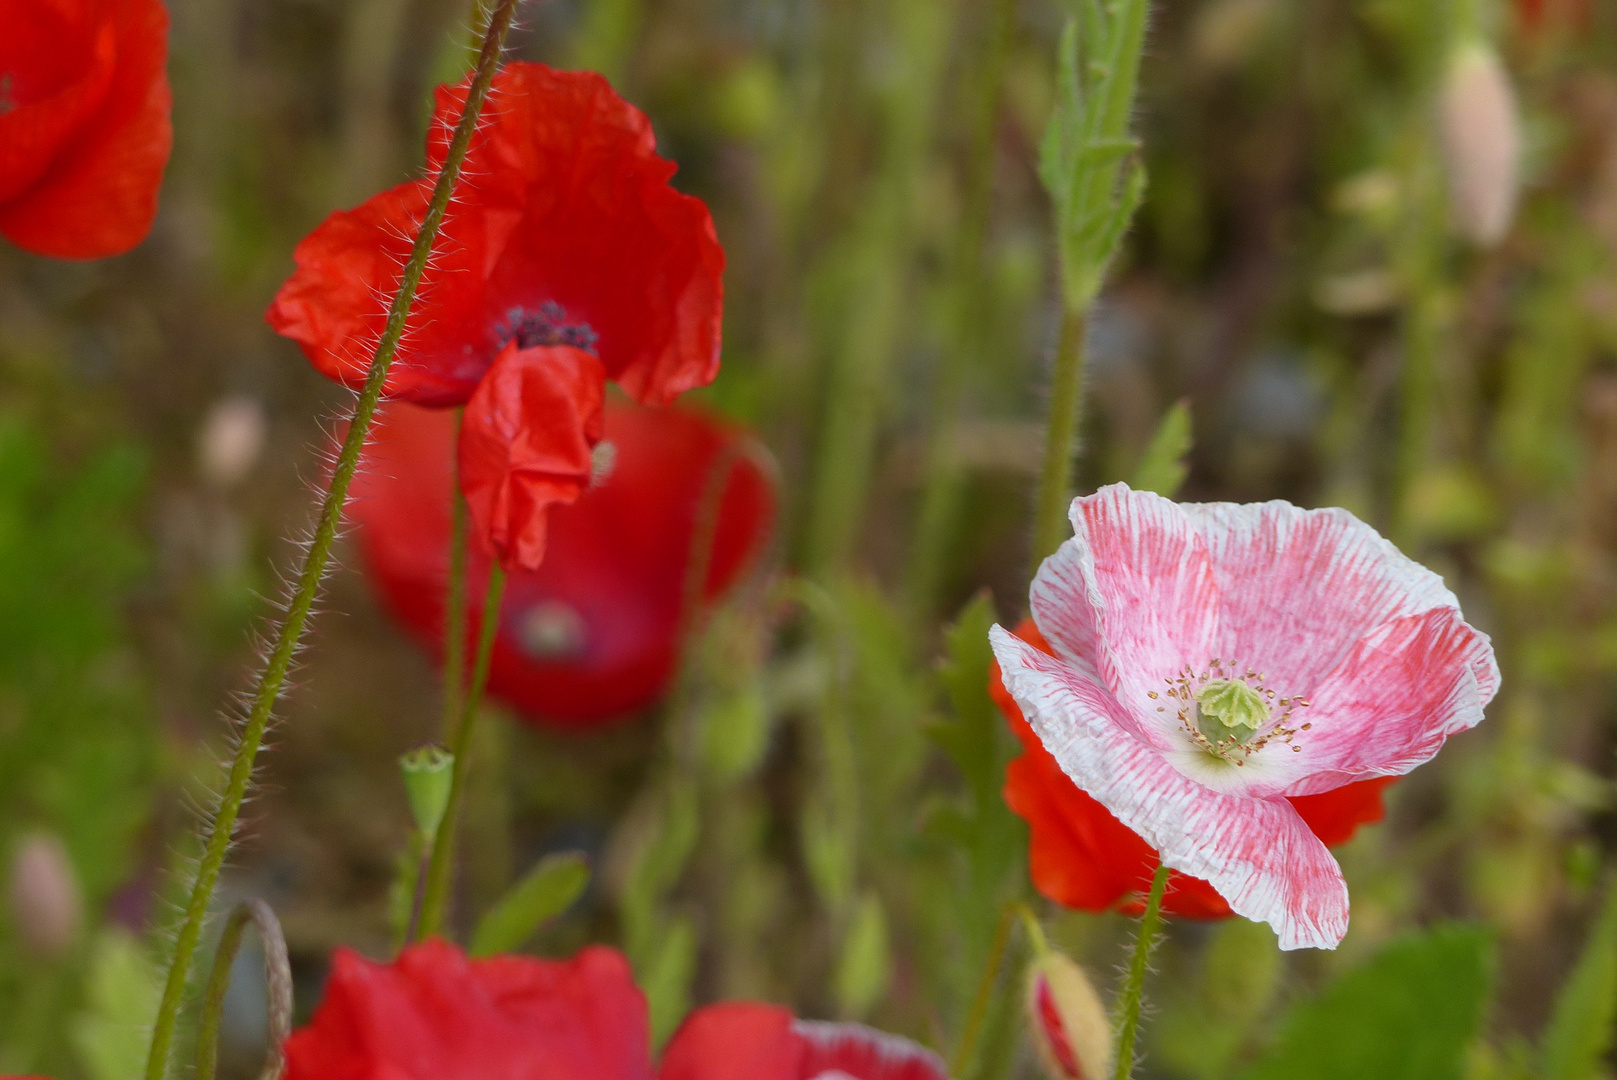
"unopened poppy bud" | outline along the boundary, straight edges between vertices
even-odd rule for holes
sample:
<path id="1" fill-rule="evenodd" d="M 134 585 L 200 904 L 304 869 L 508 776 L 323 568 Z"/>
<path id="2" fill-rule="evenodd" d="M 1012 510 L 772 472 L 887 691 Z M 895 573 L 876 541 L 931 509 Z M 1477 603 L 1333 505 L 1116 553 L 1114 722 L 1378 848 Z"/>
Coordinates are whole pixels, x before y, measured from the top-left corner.
<path id="1" fill-rule="evenodd" d="M 82 901 L 76 877 L 66 851 L 58 838 L 48 833 L 35 833 L 22 838 L 14 851 L 9 886 L 11 911 L 19 937 L 27 951 L 36 956 L 47 958 L 59 956 L 69 948 L 77 938 L 82 922 Z"/>
<path id="2" fill-rule="evenodd" d="M 1474 42 L 1457 48 L 1450 60 L 1439 95 L 1439 133 L 1448 176 L 1451 210 L 1458 232 L 1478 246 L 1492 246 L 1504 237 L 1514 217 L 1519 187 L 1518 167 L 1521 133 L 1516 100 L 1510 79 L 1498 55 L 1485 44 Z"/>
<path id="3" fill-rule="evenodd" d="M 1030 964 L 1025 1003 L 1033 1044 L 1048 1076 L 1055 1080 L 1095 1080 L 1111 1075 L 1111 1025 L 1100 998 L 1081 968 L 1066 955 L 1049 950 Z"/>
<path id="4" fill-rule="evenodd" d="M 418 828 L 422 835 L 430 839 L 434 838 L 446 812 L 452 783 L 454 755 L 438 745 L 425 745 L 407 753 L 398 759 L 409 803 Z"/>

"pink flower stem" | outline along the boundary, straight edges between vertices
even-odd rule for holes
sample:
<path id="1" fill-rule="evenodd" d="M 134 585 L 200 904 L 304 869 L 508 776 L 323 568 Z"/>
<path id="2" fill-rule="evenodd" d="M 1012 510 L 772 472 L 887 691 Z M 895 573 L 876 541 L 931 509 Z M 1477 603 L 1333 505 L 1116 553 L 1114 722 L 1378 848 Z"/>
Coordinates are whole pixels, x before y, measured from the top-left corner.
<path id="1" fill-rule="evenodd" d="M 268 1004 L 268 1052 L 260 1080 L 275 1080 L 281 1073 L 284 1061 L 282 1046 L 291 1031 L 293 1003 L 292 978 L 285 939 L 278 921 L 269 905 L 261 899 L 252 898 L 237 905 L 230 915 L 216 952 L 205 995 L 197 1042 L 196 1080 L 215 1080 L 218 1042 L 226 993 L 230 985 L 232 968 L 247 924 L 251 922 L 258 932 L 264 954 Z"/>
<path id="2" fill-rule="evenodd" d="M 502 568 L 497 563 L 491 567 L 471 682 L 463 703 L 462 713 L 451 744 L 453 756 L 451 788 L 443 819 L 435 835 L 426 874 L 426 883 L 417 930 L 417 940 L 441 933 L 448 902 L 452 873 L 456 827 L 469 773 L 473 731 L 487 681 L 506 577 Z"/>
<path id="3" fill-rule="evenodd" d="M 1150 954 L 1161 924 L 1160 908 L 1169 872 L 1167 866 L 1159 863 L 1152 881 L 1145 910 L 1142 915 L 1120 1013 L 1115 1080 L 1129 1080 L 1134 1064 L 1134 1049 L 1140 1016 L 1143 984 Z"/>
<path id="4" fill-rule="evenodd" d="M 193 959 L 251 778 L 256 756 L 326 572 L 346 497 L 423 273 L 440 228 L 498 64 L 518 0 L 500 0 L 490 18 L 467 99 L 434 188 L 432 198 L 413 245 L 344 440 L 314 534 L 297 577 L 297 585 L 257 683 L 224 791 L 207 828 L 202 855 L 175 943 L 153 1032 L 145 1074 L 146 1080 L 163 1080 Z"/>

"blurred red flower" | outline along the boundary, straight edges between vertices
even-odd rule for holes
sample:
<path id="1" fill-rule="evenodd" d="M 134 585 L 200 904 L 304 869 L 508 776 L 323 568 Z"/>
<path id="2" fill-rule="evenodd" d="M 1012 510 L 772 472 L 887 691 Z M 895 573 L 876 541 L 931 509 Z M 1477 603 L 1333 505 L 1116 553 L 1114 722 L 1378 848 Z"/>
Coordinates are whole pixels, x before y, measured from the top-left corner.
<path id="1" fill-rule="evenodd" d="M 942 1062 L 918 1045 L 856 1025 L 804 1023 L 780 1007 L 734 1002 L 696 1011 L 671 1040 L 659 1070 L 651 1062 L 646 1004 L 623 957 L 609 948 L 588 947 L 566 962 L 513 956 L 469 962 L 456 947 L 436 940 L 406 949 L 393 964 L 375 964 L 348 950 L 338 950 L 323 1000 L 310 1023 L 287 1040 L 285 1080 L 653 1080 L 809 1080 L 829 1074 L 856 1080 L 946 1080 Z"/>
<path id="2" fill-rule="evenodd" d="M 1032 730 L 1003 684 L 997 660 L 991 667 L 989 692 L 1025 750 L 1008 765 L 1004 796 L 1009 807 L 1030 825 L 1030 872 L 1038 892 L 1064 907 L 1096 912 L 1114 909 L 1138 915 L 1159 862 L 1157 851 L 1069 778 Z M 1309 829 L 1328 847 L 1348 841 L 1360 825 L 1382 820 L 1382 790 L 1396 778 L 1384 777 L 1357 782 L 1325 793 L 1289 798 Z M 1206 881 L 1171 870 L 1162 910 L 1192 919 L 1219 919 L 1232 915 L 1229 905 Z M 1030 618 L 1015 629 L 1016 636 L 1047 653 L 1054 654 Z"/>
<path id="3" fill-rule="evenodd" d="M 1515 6 L 1519 22 L 1528 32 L 1536 32 L 1557 21 L 1584 29 L 1590 25 L 1594 5 L 1588 0 L 1516 0 Z"/>
<path id="4" fill-rule="evenodd" d="M 0 233 L 27 251 L 62 258 L 93 258 L 123 253 L 145 239 L 155 215 L 158 191 L 172 145 L 171 93 L 166 74 L 168 16 L 161 0 L 0 0 L 0 183 Z"/>
<path id="5" fill-rule="evenodd" d="M 642 709 L 662 694 L 675 670 L 683 622 L 687 576 L 705 509 L 718 496 L 702 600 L 716 599 L 738 579 L 767 540 L 775 509 L 773 482 L 756 461 L 744 453 L 745 434 L 692 409 L 649 409 L 613 401 L 604 410 L 602 477 L 574 503 L 551 511 L 546 561 L 536 570 L 514 572 L 507 581 L 489 679 L 489 692 L 530 716 L 570 727 L 592 726 Z M 382 409 L 348 504 L 366 570 L 386 606 L 430 652 L 441 653 L 444 633 L 444 603 L 451 529 L 449 501 L 454 414 L 397 402 Z M 469 634 L 481 619 L 477 608 L 491 560 L 473 548 L 468 569 Z"/>
<path id="6" fill-rule="evenodd" d="M 643 404 L 667 404 L 683 391 L 709 383 L 718 371 L 724 258 L 705 204 L 668 186 L 676 166 L 658 155 L 649 121 L 594 72 L 558 72 L 539 63 L 515 62 L 498 72 L 433 257 L 410 315 L 407 335 L 386 383 L 387 396 L 430 405 L 464 405 L 504 346 L 570 345 L 597 355 L 607 377 Z M 335 213 L 301 242 L 293 255 L 298 267 L 269 308 L 268 320 L 277 331 L 297 341 L 320 372 L 354 388 L 362 385 L 394 291 L 468 90 L 465 84 L 440 88 L 428 146 L 428 176 L 381 193 L 354 210 Z"/>

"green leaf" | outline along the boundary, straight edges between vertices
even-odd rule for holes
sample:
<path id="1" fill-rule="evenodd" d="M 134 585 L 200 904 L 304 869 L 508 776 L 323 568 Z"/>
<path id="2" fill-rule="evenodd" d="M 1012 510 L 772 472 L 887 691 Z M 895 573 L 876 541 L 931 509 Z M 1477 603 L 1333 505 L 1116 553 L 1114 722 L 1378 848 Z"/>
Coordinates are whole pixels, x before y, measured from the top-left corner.
<path id="1" fill-rule="evenodd" d="M 671 921 L 651 952 L 649 960 L 637 971 L 638 981 L 647 999 L 653 1046 L 660 1047 L 676 1030 L 690 1008 L 690 989 L 695 969 L 697 939 L 695 930 L 689 919 L 681 917 Z"/>
<path id="2" fill-rule="evenodd" d="M 930 727 L 931 736 L 949 755 L 966 779 L 978 805 L 997 798 L 1002 779 L 1002 763 L 998 743 L 1000 721 L 987 689 L 993 656 L 987 635 L 996 618 L 989 593 L 982 590 L 968 603 L 946 635 L 947 659 L 939 672 L 956 719 Z"/>
<path id="3" fill-rule="evenodd" d="M 1140 461 L 1130 482 L 1135 490 L 1150 491 L 1169 498 L 1175 497 L 1183 483 L 1188 469 L 1184 461 L 1192 446 L 1192 429 L 1188 400 L 1181 399 L 1166 412 Z"/>
<path id="4" fill-rule="evenodd" d="M 1617 1019 L 1617 878 L 1607 885 L 1605 901 L 1591 930 L 1581 958 L 1559 995 L 1543 1039 L 1541 1052 L 1543 1080 L 1588 1080 L 1605 1074 L 1604 1062 L 1613 1040 L 1613 1026 Z"/>
<path id="5" fill-rule="evenodd" d="M 1491 933 L 1480 927 L 1452 924 L 1394 942 L 1366 964 L 1333 981 L 1320 995 L 1293 1008 L 1284 1022 L 1277 1043 L 1257 1065 L 1243 1075 L 1248 1080 L 1459 1080 L 1493 982 L 1496 949 Z"/>
<path id="6" fill-rule="evenodd" d="M 867 895 L 861 901 L 845 936 L 835 978 L 836 994 L 840 1010 L 845 1016 L 862 1017 L 868 1014 L 886 991 L 890 975 L 889 939 L 886 917 L 880 901 L 873 895 Z"/>
<path id="7" fill-rule="evenodd" d="M 112 925 L 99 936 L 92 953 L 86 987 L 86 1010 L 77 1017 L 72 1029 L 72 1039 L 87 1074 L 95 1080 L 124 1080 L 141 1074 L 146 1060 L 148 1034 L 157 1011 L 163 985 L 163 973 L 130 932 Z"/>
<path id="8" fill-rule="evenodd" d="M 589 881 L 590 869 L 586 857 L 576 851 L 546 856 L 497 903 L 480 921 L 473 936 L 470 951 L 474 957 L 484 957 L 517 949 L 545 923 L 560 915 L 582 895 Z"/>

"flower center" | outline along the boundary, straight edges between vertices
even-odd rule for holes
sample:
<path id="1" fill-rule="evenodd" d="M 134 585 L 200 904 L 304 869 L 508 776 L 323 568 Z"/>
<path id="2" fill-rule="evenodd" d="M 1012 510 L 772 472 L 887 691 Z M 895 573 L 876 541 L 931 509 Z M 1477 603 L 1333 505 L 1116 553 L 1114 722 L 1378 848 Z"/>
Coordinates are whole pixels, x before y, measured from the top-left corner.
<path id="1" fill-rule="evenodd" d="M 1311 729 L 1311 723 L 1291 724 L 1295 710 L 1308 707 L 1309 701 L 1295 696 L 1277 697 L 1274 690 L 1264 685 L 1265 674 L 1214 658 L 1199 674 L 1188 665 L 1176 676 L 1165 678 L 1168 688 L 1165 693 L 1178 714 L 1180 725 L 1191 741 L 1211 755 L 1241 766 L 1247 757 L 1277 740 L 1291 746 L 1294 753 L 1302 749 L 1293 741 L 1300 732 Z M 1158 712 L 1168 712 L 1169 705 L 1158 706 Z M 1150 691 L 1148 697 L 1159 700 L 1159 693 Z"/>
<path id="2" fill-rule="evenodd" d="M 513 339 L 523 349 L 545 346 L 566 345 L 593 353 L 598 339 L 597 333 L 585 322 L 570 323 L 565 309 L 558 303 L 546 301 L 534 312 L 518 305 L 510 308 L 496 330 L 496 337 L 502 347 Z"/>

